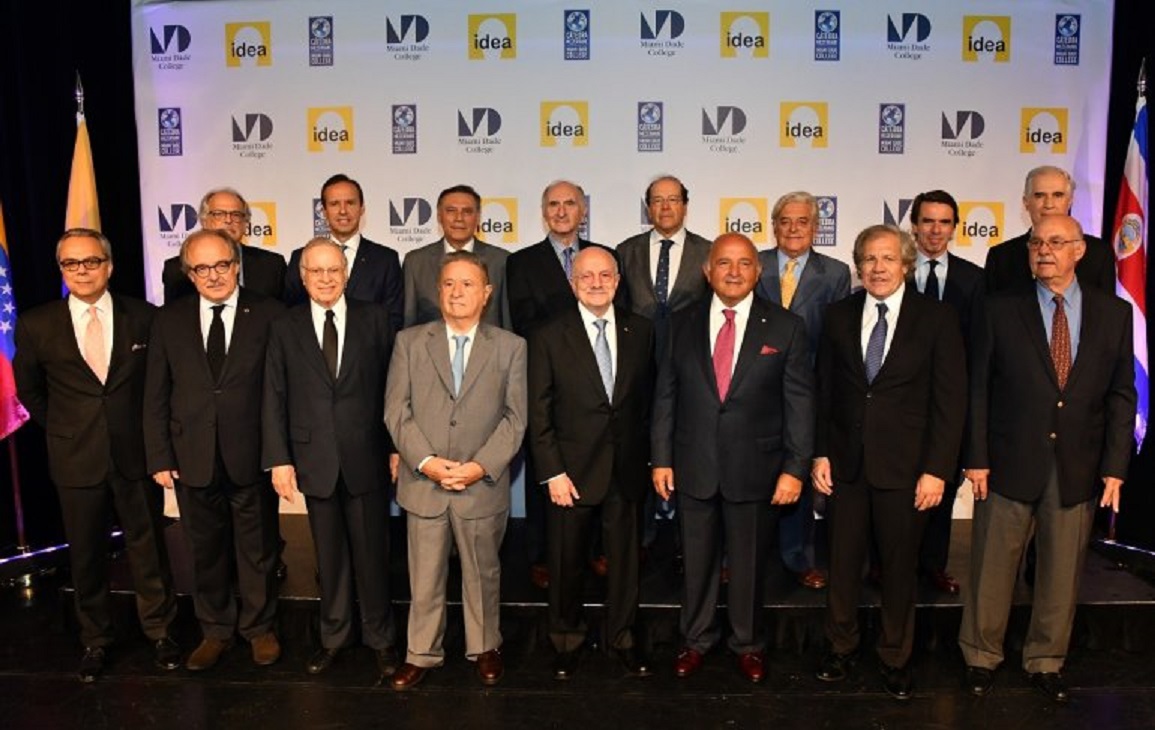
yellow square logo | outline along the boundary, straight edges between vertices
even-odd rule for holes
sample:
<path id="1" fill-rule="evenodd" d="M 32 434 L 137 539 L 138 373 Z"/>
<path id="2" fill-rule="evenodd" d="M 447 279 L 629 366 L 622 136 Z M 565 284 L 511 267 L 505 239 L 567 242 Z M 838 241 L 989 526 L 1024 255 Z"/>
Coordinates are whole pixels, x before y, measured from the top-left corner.
<path id="1" fill-rule="evenodd" d="M 1068 129 L 1069 110 L 1065 108 L 1023 108 L 1021 112 L 1021 122 L 1020 153 L 1050 152 L 1054 154 L 1065 154 L 1068 150 Z"/>
<path id="2" fill-rule="evenodd" d="M 246 239 L 249 245 L 254 245 L 266 248 L 275 248 L 277 244 L 277 214 L 275 202 L 249 202 L 252 215 L 246 231 Z"/>
<path id="3" fill-rule="evenodd" d="M 967 62 L 979 62 L 981 58 L 989 57 L 996 63 L 1009 63 L 1011 54 L 1011 16 L 977 16 L 968 15 L 963 17 L 962 34 L 962 61 Z"/>
<path id="4" fill-rule="evenodd" d="M 783 101 L 780 105 L 780 147 L 798 147 L 827 148 L 829 139 L 828 103 L 816 101 Z"/>
<path id="5" fill-rule="evenodd" d="M 271 22 L 267 21 L 225 23 L 225 47 L 227 67 L 255 66 L 272 66 Z"/>
<path id="6" fill-rule="evenodd" d="M 517 55 L 517 16 L 513 13 L 502 13 L 500 14 L 469 14 L 468 19 L 468 34 L 467 43 L 469 60 L 483 60 L 495 58 L 503 60 L 515 59 Z"/>
<path id="7" fill-rule="evenodd" d="M 588 101 L 542 101 L 540 107 L 540 122 L 541 128 L 540 145 L 544 147 L 566 146 L 583 147 L 588 145 L 589 120 Z"/>
<path id="8" fill-rule="evenodd" d="M 491 244 L 503 243 L 508 244 L 515 244 L 519 241 L 518 232 L 518 202 L 516 198 L 502 197 L 504 198 L 481 198 L 481 215 L 476 238 Z"/>
<path id="9" fill-rule="evenodd" d="M 750 57 L 755 58 L 768 58 L 769 44 L 769 12 L 727 11 L 720 13 L 720 54 L 722 58 Z"/>
<path id="10" fill-rule="evenodd" d="M 348 152 L 354 150 L 354 136 L 353 107 L 348 106 L 340 107 L 310 107 L 307 111 L 307 152 L 322 152 L 333 149 L 340 152 Z"/>
<path id="11" fill-rule="evenodd" d="M 1000 202 L 959 201 L 959 224 L 956 234 L 956 245 L 966 247 L 977 245 L 991 247 L 1002 242 L 1005 228 L 1004 217 L 1004 204 Z"/>
<path id="12" fill-rule="evenodd" d="M 756 244 L 766 244 L 768 240 L 768 207 L 767 198 L 749 197 L 721 198 L 719 202 L 719 234 L 736 233 L 744 235 Z"/>

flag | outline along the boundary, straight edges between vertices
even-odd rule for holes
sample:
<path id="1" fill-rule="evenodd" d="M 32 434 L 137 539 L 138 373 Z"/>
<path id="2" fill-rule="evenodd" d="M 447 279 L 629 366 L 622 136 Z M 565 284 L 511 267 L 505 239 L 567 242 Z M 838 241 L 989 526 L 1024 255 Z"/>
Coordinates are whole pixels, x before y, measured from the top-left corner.
<path id="1" fill-rule="evenodd" d="M 7 240 L 2 207 L 0 205 L 0 439 L 6 438 L 21 426 L 30 417 L 17 398 L 12 363 L 15 351 L 14 333 L 17 316 L 11 282 Z"/>
<path id="2" fill-rule="evenodd" d="M 86 121 L 83 111 L 77 111 L 77 130 L 68 193 L 65 228 L 69 229 L 81 227 L 99 231 L 101 229 L 93 161 Z"/>
<path id="3" fill-rule="evenodd" d="M 1135 384 L 1138 396 L 1135 429 L 1136 447 L 1141 448 L 1147 427 L 1149 402 L 1146 301 L 1147 255 L 1147 230 L 1145 208 L 1148 198 L 1148 166 L 1149 156 L 1145 94 L 1145 74 L 1141 69 L 1135 122 L 1127 153 L 1113 227 L 1113 246 L 1116 258 L 1117 274 L 1117 294 L 1131 305 L 1133 316 L 1133 340 L 1135 363 Z"/>

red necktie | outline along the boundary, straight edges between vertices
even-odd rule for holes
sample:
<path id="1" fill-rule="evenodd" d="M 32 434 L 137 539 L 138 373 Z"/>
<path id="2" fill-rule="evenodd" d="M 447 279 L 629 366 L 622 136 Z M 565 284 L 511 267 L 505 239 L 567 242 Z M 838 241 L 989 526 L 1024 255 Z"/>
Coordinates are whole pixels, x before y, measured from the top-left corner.
<path id="1" fill-rule="evenodd" d="M 1050 345 L 1051 355 L 1058 381 L 1061 390 L 1065 388 L 1072 364 L 1070 335 L 1068 321 L 1065 313 L 1064 300 L 1061 295 L 1055 295 L 1054 300 L 1056 307 L 1053 315 L 1051 340 Z"/>
<path id="2" fill-rule="evenodd" d="M 736 312 L 732 309 L 723 309 L 725 320 L 718 333 L 713 353 L 713 363 L 719 397 L 721 401 L 725 401 L 731 381 L 735 341 L 735 329 L 734 320 Z"/>

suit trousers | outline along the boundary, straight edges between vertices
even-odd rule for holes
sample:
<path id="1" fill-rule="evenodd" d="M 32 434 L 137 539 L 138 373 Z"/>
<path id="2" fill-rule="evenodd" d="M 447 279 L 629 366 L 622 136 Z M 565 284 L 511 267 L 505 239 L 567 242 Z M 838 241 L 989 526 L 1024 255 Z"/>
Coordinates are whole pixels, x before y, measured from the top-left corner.
<path id="1" fill-rule="evenodd" d="M 877 489 L 864 482 L 837 484 L 832 496 L 827 498 L 830 540 L 830 571 L 825 631 L 833 652 L 846 655 L 857 650 L 860 640 L 858 613 L 864 565 L 872 540 L 878 546 L 881 571 L 881 626 L 876 648 L 879 657 L 889 668 L 905 667 L 912 653 L 915 619 L 918 551 L 928 513 L 914 509 L 914 489 Z"/>
<path id="2" fill-rule="evenodd" d="M 388 588 L 389 557 L 388 542 L 388 506 L 385 492 L 376 490 L 358 496 L 350 495 L 342 477 L 338 477 L 338 484 L 329 498 L 306 497 L 309 522 L 317 556 L 321 598 L 320 636 L 322 648 L 336 649 L 348 646 L 353 639 L 354 598 L 360 603 L 362 643 L 378 651 L 394 645 L 395 630 Z"/>
<path id="3" fill-rule="evenodd" d="M 442 666 L 445 654 L 443 645 L 447 611 L 446 595 L 451 545 L 456 545 L 462 573 L 462 595 L 467 659 L 474 660 L 482 653 L 500 648 L 502 643 L 499 623 L 501 566 L 499 552 L 508 520 L 508 510 L 483 518 L 465 519 L 448 509 L 438 517 L 426 518 L 408 512 L 408 564 L 412 599 L 409 613 L 407 662 L 425 668 Z"/>
<path id="4" fill-rule="evenodd" d="M 803 573 L 815 567 L 814 537 L 815 527 L 813 493 L 808 476 L 804 480 L 801 496 L 795 504 L 782 507 L 778 523 L 778 543 L 782 560 L 787 569 L 795 573 Z"/>
<path id="5" fill-rule="evenodd" d="M 240 486 L 232 483 L 219 462 L 212 483 L 204 487 L 189 487 L 177 482 L 175 489 L 184 531 L 189 538 L 194 560 L 194 609 L 205 638 L 229 640 L 236 631 L 249 640 L 273 630 L 278 592 L 275 575 L 277 536 L 274 524 L 278 517 L 276 511 L 270 512 L 266 492 L 274 491 L 266 477 L 254 484 Z M 239 612 L 233 590 L 234 566 L 240 601 Z"/>
<path id="6" fill-rule="evenodd" d="M 760 618 L 763 605 L 763 581 L 769 537 L 779 510 L 771 507 L 769 499 L 746 502 L 729 502 L 719 494 L 704 500 L 691 497 L 682 492 L 678 495 L 684 551 L 685 594 L 679 623 L 685 645 L 704 654 L 719 642 L 721 634 L 716 617 L 723 551 L 726 556 L 730 577 L 727 603 L 731 634 L 728 640 L 729 649 L 738 654 L 764 650 L 765 643 Z"/>
<path id="7" fill-rule="evenodd" d="M 549 592 L 549 635 L 554 648 L 560 652 L 574 651 L 582 645 L 588 630 L 582 616 L 583 597 L 587 573 L 589 544 L 594 523 L 598 521 L 608 564 L 604 645 L 618 649 L 631 648 L 635 641 L 633 629 L 637 614 L 639 591 L 639 503 L 625 499 L 612 488 L 600 505 L 561 507 L 551 503 L 548 508 L 549 566 L 551 577 Z"/>
<path id="8" fill-rule="evenodd" d="M 919 570 L 928 573 L 940 571 L 945 572 L 947 566 L 953 521 L 953 509 L 960 483 L 956 480 L 946 480 L 941 503 L 931 510 L 920 548 Z"/>
<path id="9" fill-rule="evenodd" d="M 70 546 L 69 555 L 81 641 L 87 647 L 102 647 L 110 645 L 114 638 L 109 591 L 109 538 L 114 516 L 122 530 L 136 594 L 136 607 L 143 631 L 153 641 L 165 637 L 177 611 L 164 533 L 163 496 L 160 488 L 149 481 L 126 479 L 111 472 L 101 484 L 87 488 L 58 488 L 66 537 Z"/>
<path id="10" fill-rule="evenodd" d="M 1040 498 L 1036 503 L 1022 503 L 989 491 L 987 500 L 975 504 L 972 539 L 971 578 L 964 586 L 964 606 L 959 642 L 967 665 L 995 669 L 1004 659 L 1003 644 L 1022 553 L 1034 523 L 1037 548 L 1036 574 L 1028 633 L 1023 648 L 1023 668 L 1029 672 L 1060 672 L 1065 661 L 1075 613 L 1079 582 L 1092 526 L 1095 503 L 1093 499 L 1068 507 L 1062 506 L 1056 472 L 1052 474 Z"/>

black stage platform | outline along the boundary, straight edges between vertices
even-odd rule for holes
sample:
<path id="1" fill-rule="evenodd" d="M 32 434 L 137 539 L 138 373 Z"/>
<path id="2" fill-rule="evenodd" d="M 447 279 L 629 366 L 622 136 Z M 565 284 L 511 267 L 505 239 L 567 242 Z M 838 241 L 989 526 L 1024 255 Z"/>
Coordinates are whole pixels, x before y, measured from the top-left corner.
<path id="1" fill-rule="evenodd" d="M 918 616 L 919 637 L 914 660 L 917 693 L 911 702 L 897 703 L 884 693 L 869 650 L 848 682 L 831 687 L 812 678 L 823 649 L 821 623 L 824 594 L 799 587 L 775 564 L 769 572 L 765 599 L 771 648 L 768 681 L 755 687 L 743 681 L 724 650 L 711 653 L 702 672 L 687 680 L 676 680 L 670 667 L 676 650 L 679 577 L 674 569 L 671 526 L 665 524 L 643 570 L 641 625 L 657 671 L 651 679 L 626 679 L 606 656 L 590 650 L 574 680 L 561 684 L 550 677 L 551 652 L 545 639 L 545 593 L 528 584 L 520 522 L 513 520 L 505 546 L 502 623 L 508 672 L 498 688 L 482 688 L 461 655 L 463 643 L 459 605 L 450 610 L 446 664 L 411 692 L 400 694 L 376 685 L 371 652 L 361 648 L 344 653 L 329 675 L 308 677 L 302 667 L 315 645 L 316 586 L 306 517 L 283 516 L 290 576 L 283 584 L 279 626 L 285 655 L 275 667 L 254 668 L 245 645 L 234 648 L 213 671 L 197 674 L 154 670 L 149 646 L 136 626 L 125 559 L 114 560 L 119 636 L 106 676 L 84 687 L 74 677 L 79 653 L 65 572 L 37 579 L 30 594 L 8 587 L 0 595 L 0 727 L 201 728 L 391 727 L 402 728 L 728 728 L 943 728 L 947 727 L 1151 729 L 1155 724 L 1155 587 L 1095 551 L 1089 554 L 1066 676 L 1075 694 L 1070 706 L 1056 707 L 1030 689 L 1018 665 L 1030 588 L 1021 584 L 1008 638 L 1008 661 L 997 674 L 994 694 L 975 700 L 960 689 L 961 658 L 955 642 L 961 611 L 960 601 L 922 586 Z M 402 637 L 408 609 L 402 522 L 394 519 L 394 556 L 391 573 Z M 186 595 L 191 582 L 187 547 L 178 522 L 167 530 L 179 590 Z M 189 597 L 184 595 L 174 635 L 188 652 L 200 638 Z M 965 582 L 970 522 L 957 521 L 950 570 Z M 867 585 L 863 593 L 864 647 L 872 641 L 877 592 Z M 592 613 L 597 614 L 600 585 L 591 578 L 588 595 Z M 456 602 L 459 592 L 451 576 L 450 596 Z M 596 619 L 589 638 L 597 643 Z"/>

